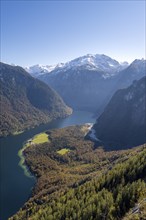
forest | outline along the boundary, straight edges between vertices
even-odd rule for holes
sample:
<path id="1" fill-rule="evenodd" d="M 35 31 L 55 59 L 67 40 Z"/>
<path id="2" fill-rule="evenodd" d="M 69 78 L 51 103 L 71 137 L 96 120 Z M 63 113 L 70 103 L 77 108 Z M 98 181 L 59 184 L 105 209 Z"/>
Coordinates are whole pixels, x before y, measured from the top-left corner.
<path id="1" fill-rule="evenodd" d="M 32 196 L 19 211 L 16 215 L 9 219 L 12 220 L 23 219 L 34 220 L 92 220 L 94 219 L 99 220 L 106 219 L 104 220 L 131 219 L 145 219 L 146 215 L 145 211 L 146 187 L 146 146 L 144 145 L 136 147 L 131 149 L 114 151 L 107 151 L 102 147 L 98 147 L 91 141 L 84 139 L 85 136 L 88 129 L 88 125 L 82 126 L 73 126 L 56 130 L 49 131 L 45 132 L 48 136 L 48 142 L 40 144 L 32 144 L 27 147 L 24 152 L 26 164 L 29 166 L 30 170 L 37 178 L 37 182 L 33 192 Z M 134 214 L 133 215 L 132 210 L 136 205 L 136 203 L 142 203 L 138 210 L 138 213 Z M 61 149 L 63 149 L 63 153 L 59 153 Z"/>

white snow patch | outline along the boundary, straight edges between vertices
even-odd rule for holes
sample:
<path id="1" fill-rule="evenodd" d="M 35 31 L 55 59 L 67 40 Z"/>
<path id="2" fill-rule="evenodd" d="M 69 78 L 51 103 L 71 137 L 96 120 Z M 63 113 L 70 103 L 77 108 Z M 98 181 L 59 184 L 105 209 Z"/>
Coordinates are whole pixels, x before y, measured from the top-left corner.
<path id="1" fill-rule="evenodd" d="M 110 68 L 111 67 L 114 67 L 114 65 L 109 63 Z"/>
<path id="2" fill-rule="evenodd" d="M 52 72 L 54 70 L 59 70 L 64 67 L 64 64 L 62 63 L 60 63 L 56 65 L 42 65 L 38 64 L 30 67 L 26 67 L 25 70 L 33 76 L 37 76 L 35 77 L 42 75 Z"/>

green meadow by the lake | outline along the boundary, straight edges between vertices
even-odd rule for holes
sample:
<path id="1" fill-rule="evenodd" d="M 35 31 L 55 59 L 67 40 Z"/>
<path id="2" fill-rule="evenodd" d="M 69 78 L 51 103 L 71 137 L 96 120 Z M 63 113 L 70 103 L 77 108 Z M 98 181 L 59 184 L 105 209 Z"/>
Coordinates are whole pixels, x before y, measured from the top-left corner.
<path id="1" fill-rule="evenodd" d="M 33 177 L 32 176 L 29 171 L 28 168 L 25 163 L 25 159 L 23 153 L 26 148 L 34 144 L 40 144 L 44 143 L 49 142 L 48 135 L 44 132 L 39 134 L 38 134 L 33 137 L 33 138 L 28 140 L 23 147 L 23 148 L 19 150 L 18 155 L 20 158 L 19 166 L 24 170 L 24 174 L 29 177 Z"/>
<path id="2" fill-rule="evenodd" d="M 49 142 L 48 135 L 45 133 L 41 133 L 39 134 L 33 137 L 35 138 L 32 139 L 32 143 L 37 144 L 46 143 L 44 142 Z"/>

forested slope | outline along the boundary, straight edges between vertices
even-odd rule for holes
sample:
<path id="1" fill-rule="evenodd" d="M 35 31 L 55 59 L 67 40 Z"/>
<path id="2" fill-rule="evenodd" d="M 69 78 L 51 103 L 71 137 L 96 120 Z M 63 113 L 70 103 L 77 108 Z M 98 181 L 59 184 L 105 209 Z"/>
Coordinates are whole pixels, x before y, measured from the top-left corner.
<path id="1" fill-rule="evenodd" d="M 66 128 L 47 132 L 49 140 L 48 142 L 40 145 L 32 144 L 24 151 L 27 164 L 29 165 L 31 171 L 37 176 L 38 180 L 31 198 L 24 206 L 11 220 L 23 219 L 32 220 L 61 220 L 65 219 L 76 220 L 89 220 L 93 219 L 102 220 L 115 220 L 124 218 L 125 215 L 129 213 L 131 208 L 135 207 L 136 203 L 146 198 L 146 144 L 132 149 L 105 152 L 103 148 L 96 148 L 96 145 L 92 141 L 84 140 L 87 130 L 87 126 L 76 126 L 74 127 Z M 65 149 L 69 151 L 60 151 Z"/>
<path id="2" fill-rule="evenodd" d="M 32 127 L 40 124 L 45 123 L 55 118 L 64 117 L 71 113 L 71 109 L 67 107 L 63 101 L 56 92 L 44 83 L 36 79 L 31 76 L 22 68 L 18 66 L 13 66 L 2 63 L 0 63 L 0 136 L 4 136 L 15 132 L 19 132 Z"/>

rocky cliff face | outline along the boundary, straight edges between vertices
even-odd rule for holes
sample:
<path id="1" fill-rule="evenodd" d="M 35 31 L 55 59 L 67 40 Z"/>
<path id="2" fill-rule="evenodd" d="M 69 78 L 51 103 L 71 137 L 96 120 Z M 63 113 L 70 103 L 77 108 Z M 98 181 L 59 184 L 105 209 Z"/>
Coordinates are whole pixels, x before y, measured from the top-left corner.
<path id="1" fill-rule="evenodd" d="M 146 77 L 139 80 L 134 82 L 131 86 L 125 89 L 118 90 L 114 95 L 99 118 L 97 120 L 95 126 L 94 124 L 94 129 L 96 133 L 96 137 L 103 141 L 103 142 L 108 143 L 113 145 L 134 146 L 145 143 L 146 141 Z"/>

